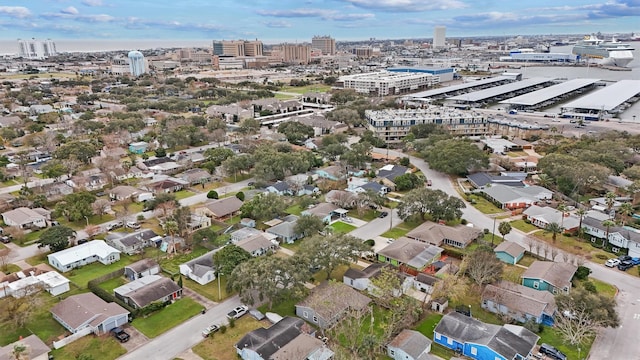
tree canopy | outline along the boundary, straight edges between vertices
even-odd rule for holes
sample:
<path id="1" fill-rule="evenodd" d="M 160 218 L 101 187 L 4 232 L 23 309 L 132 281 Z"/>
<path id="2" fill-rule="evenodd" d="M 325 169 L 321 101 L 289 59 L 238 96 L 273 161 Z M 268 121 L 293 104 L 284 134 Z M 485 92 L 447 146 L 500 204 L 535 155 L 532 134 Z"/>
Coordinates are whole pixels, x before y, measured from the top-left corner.
<path id="1" fill-rule="evenodd" d="M 489 162 L 489 156 L 481 149 L 469 140 L 465 139 L 451 138 L 437 141 L 433 144 L 429 144 L 422 150 L 421 155 L 429 164 L 432 169 L 452 175 L 456 175 L 460 176 L 467 175 L 470 171 L 488 166 Z"/>
<path id="2" fill-rule="evenodd" d="M 313 137 L 314 133 L 314 129 L 310 126 L 294 121 L 291 121 L 282 123 L 278 127 L 278 132 L 285 135 L 287 137 L 287 141 L 294 144 L 302 144 L 307 138 Z"/>
<path id="3" fill-rule="evenodd" d="M 573 288 L 569 294 L 561 294 L 556 297 L 556 303 L 558 310 L 555 319 L 554 328 L 558 330 L 562 336 L 564 340 L 573 345 L 578 345 L 595 336 L 599 329 L 607 327 L 615 328 L 619 326 L 619 318 L 616 308 L 616 303 L 614 299 L 602 294 L 593 293 L 581 288 Z"/>
<path id="4" fill-rule="evenodd" d="M 43 247 L 48 246 L 51 252 L 57 252 L 66 248 L 69 246 L 69 238 L 75 236 L 75 231 L 69 227 L 63 226 L 55 226 L 49 228 L 42 232 L 38 241 L 38 247 L 42 248 Z"/>
<path id="5" fill-rule="evenodd" d="M 231 244 L 224 247 L 218 251 L 213 255 L 213 261 L 216 267 L 216 271 L 219 275 L 222 274 L 227 275 L 231 274 L 236 267 L 240 264 L 251 259 L 252 257 L 250 253 L 243 249 L 235 245 Z"/>
<path id="6" fill-rule="evenodd" d="M 441 190 L 425 188 L 418 188 L 411 191 L 404 196 L 402 202 L 398 205 L 397 210 L 399 215 L 403 220 L 418 214 L 423 221 L 427 213 L 435 221 L 442 220 L 449 221 L 457 219 L 462 216 L 462 209 L 466 207 L 462 200 L 453 196 L 449 196 Z"/>
<path id="7" fill-rule="evenodd" d="M 468 276 L 478 285 L 482 285 L 494 282 L 501 278 L 503 270 L 503 263 L 496 257 L 494 251 L 489 247 L 480 247 L 464 257 L 462 267 Z"/>
<path id="8" fill-rule="evenodd" d="M 92 193 L 84 191 L 84 192 L 73 193 L 65 196 L 63 200 L 57 203 L 54 210 L 59 214 L 65 217 L 69 221 L 79 221 L 84 219 L 93 215 L 93 204 L 96 198 Z"/>
<path id="9" fill-rule="evenodd" d="M 283 213 L 287 206 L 282 197 L 273 193 L 263 193 L 256 196 L 242 205 L 240 209 L 242 217 L 246 217 L 258 220 L 267 220 L 278 216 Z"/>
<path id="10" fill-rule="evenodd" d="M 330 236 L 316 235 L 306 239 L 302 243 L 300 251 L 306 258 L 310 268 L 327 270 L 327 280 L 333 271 L 339 266 L 346 265 L 355 260 L 362 251 L 368 250 L 368 247 L 359 239 L 349 235 L 343 234 L 334 234 Z"/>

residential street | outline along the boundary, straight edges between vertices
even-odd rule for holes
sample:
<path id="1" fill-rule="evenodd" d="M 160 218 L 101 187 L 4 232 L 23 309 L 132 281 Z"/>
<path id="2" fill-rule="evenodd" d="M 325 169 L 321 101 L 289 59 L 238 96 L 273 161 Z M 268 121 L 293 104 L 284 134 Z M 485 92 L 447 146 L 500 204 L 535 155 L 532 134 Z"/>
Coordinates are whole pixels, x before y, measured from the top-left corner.
<path id="1" fill-rule="evenodd" d="M 591 277 L 615 285 L 620 291 L 617 300 L 621 326 L 616 329 L 607 329 L 601 332 L 591 348 L 591 359 L 621 358 L 626 359 L 640 359 L 640 355 L 637 355 L 637 335 L 640 331 L 640 282 L 637 278 L 613 268 L 608 268 L 603 265 L 590 262 L 584 264 L 593 270 Z M 430 169 L 424 160 L 410 156 L 411 163 L 421 170 L 428 179 L 432 180 L 432 188 L 442 190 L 453 196 L 459 196 L 448 176 Z M 494 220 L 467 203 L 467 207 L 463 211 L 463 218 L 481 229 L 493 229 Z M 514 228 L 507 236 L 507 240 L 515 242 L 526 248 L 525 234 Z M 408 155 L 401 152 L 389 151 L 391 155 L 403 157 Z M 374 153 L 386 154 L 388 150 L 375 148 Z M 496 229 L 500 223 L 496 222 Z M 635 268 L 629 271 L 638 271 Z M 557 255 L 559 260 L 561 255 Z"/>
<path id="2" fill-rule="evenodd" d="M 208 310 L 205 314 L 196 316 L 161 335 L 156 338 L 152 339 L 143 345 L 119 358 L 123 360 L 137 360 L 141 359 L 156 360 L 168 360 L 173 359 L 183 352 L 196 345 L 204 339 L 201 333 L 203 329 L 212 324 L 227 324 L 226 314 L 234 308 L 242 304 L 237 295 Z"/>

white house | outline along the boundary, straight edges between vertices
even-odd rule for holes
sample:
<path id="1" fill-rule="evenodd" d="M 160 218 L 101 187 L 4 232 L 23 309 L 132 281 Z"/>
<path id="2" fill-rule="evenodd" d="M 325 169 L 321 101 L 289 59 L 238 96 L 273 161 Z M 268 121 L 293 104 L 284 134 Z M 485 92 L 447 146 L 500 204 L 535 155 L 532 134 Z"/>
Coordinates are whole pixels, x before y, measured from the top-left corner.
<path id="1" fill-rule="evenodd" d="M 181 274 L 198 283 L 201 285 L 205 285 L 215 280 L 216 278 L 216 272 L 213 261 L 213 255 L 222 248 L 220 248 L 209 252 L 188 262 L 179 265 L 179 270 Z"/>
<path id="2" fill-rule="evenodd" d="M 0 298 L 7 296 L 11 296 L 18 298 L 35 293 L 43 289 L 47 291 L 53 296 L 57 296 L 70 290 L 69 285 L 70 281 L 55 271 L 46 271 L 36 268 L 31 268 L 8 275 L 0 278 Z"/>
<path id="3" fill-rule="evenodd" d="M 89 242 L 79 245 L 54 253 L 48 255 L 49 264 L 61 271 L 64 272 L 98 261 L 106 265 L 120 260 L 120 251 L 108 245 L 102 240 L 94 240 Z"/>
<path id="4" fill-rule="evenodd" d="M 4 223 L 9 226 L 15 226 L 21 228 L 37 227 L 44 228 L 47 226 L 47 220 L 50 219 L 50 213 L 48 210 L 39 208 L 33 209 L 21 207 L 6 212 L 2 214 Z"/>

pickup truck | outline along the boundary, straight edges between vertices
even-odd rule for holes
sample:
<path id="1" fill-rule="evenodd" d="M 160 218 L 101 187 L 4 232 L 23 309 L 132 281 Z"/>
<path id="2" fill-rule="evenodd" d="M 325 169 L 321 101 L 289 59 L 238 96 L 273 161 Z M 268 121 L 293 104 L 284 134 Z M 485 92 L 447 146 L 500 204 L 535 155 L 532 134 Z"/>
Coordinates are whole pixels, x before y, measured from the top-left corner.
<path id="1" fill-rule="evenodd" d="M 129 341 L 130 337 L 130 335 L 121 328 L 117 327 L 113 329 L 112 328 L 111 332 L 116 339 L 122 343 Z"/>
<path id="2" fill-rule="evenodd" d="M 237 319 L 241 317 L 247 313 L 248 311 L 248 307 L 244 305 L 242 305 L 235 308 L 227 314 L 227 317 L 231 319 Z"/>

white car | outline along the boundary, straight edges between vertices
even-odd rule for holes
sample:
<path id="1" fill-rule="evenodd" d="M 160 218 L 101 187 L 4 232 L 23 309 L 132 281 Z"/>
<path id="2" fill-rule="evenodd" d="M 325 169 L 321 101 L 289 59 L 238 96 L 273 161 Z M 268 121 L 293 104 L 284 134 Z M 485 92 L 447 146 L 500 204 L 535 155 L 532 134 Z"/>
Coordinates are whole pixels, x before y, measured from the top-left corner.
<path id="1" fill-rule="evenodd" d="M 605 262 L 605 266 L 610 267 L 614 267 L 620 264 L 620 260 L 616 258 L 611 258 L 613 259 L 610 259 Z"/>
<path id="2" fill-rule="evenodd" d="M 248 312 L 248 307 L 244 305 L 243 305 L 235 308 L 227 314 L 227 317 L 231 319 L 231 318 L 236 319 L 240 318 Z"/>
<path id="3" fill-rule="evenodd" d="M 219 326 L 214 324 L 204 329 L 202 333 L 203 337 L 207 337 L 211 334 L 216 332 L 220 329 Z"/>

